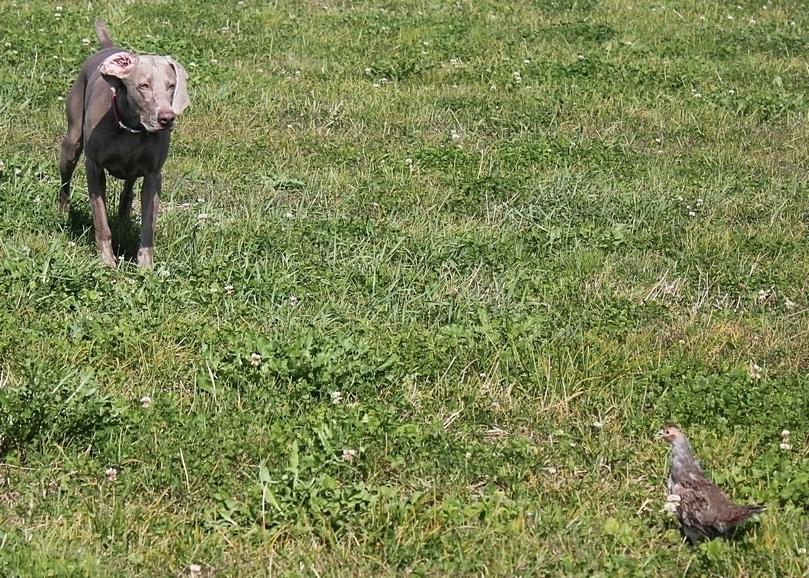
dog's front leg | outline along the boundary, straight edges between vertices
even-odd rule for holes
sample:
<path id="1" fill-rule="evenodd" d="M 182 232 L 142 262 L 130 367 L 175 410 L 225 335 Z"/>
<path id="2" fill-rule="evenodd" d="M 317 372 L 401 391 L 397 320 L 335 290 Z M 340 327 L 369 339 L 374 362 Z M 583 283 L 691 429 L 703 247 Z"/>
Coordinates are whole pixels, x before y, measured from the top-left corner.
<path id="1" fill-rule="evenodd" d="M 103 168 L 97 165 L 85 157 L 86 174 L 95 233 L 96 244 L 105 265 L 115 266 L 116 262 L 111 243 L 111 233 L 108 223 L 105 204 L 106 198 L 106 176 Z"/>
<path id="2" fill-rule="evenodd" d="M 162 184 L 162 176 L 160 172 L 155 172 L 144 176 L 141 192 L 141 215 L 142 221 L 141 228 L 140 247 L 138 253 L 138 264 L 140 267 L 153 268 L 154 246 L 154 229 L 159 208 L 159 200 Z"/>

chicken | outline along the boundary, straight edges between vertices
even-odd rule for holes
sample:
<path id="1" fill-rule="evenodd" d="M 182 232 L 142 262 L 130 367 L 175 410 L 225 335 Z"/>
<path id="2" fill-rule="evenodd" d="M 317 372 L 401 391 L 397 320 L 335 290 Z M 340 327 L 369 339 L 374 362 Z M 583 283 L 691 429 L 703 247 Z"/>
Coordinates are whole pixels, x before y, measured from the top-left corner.
<path id="1" fill-rule="evenodd" d="M 695 457 L 686 437 L 678 427 L 668 425 L 657 434 L 672 445 L 669 475 L 667 485 L 670 501 L 674 503 L 677 516 L 680 522 L 685 536 L 693 543 L 706 539 L 731 536 L 736 528 L 750 519 L 754 515 L 762 512 L 767 508 L 763 505 L 735 505 L 720 488 L 707 479 L 699 462 Z"/>

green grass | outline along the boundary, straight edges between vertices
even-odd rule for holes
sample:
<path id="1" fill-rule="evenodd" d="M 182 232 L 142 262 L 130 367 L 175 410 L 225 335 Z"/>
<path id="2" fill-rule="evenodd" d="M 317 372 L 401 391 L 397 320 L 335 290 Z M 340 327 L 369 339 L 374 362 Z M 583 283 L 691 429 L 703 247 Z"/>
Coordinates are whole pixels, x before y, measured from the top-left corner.
<path id="1" fill-rule="evenodd" d="M 809 576 L 809 314 L 809 212 L 806 60 L 809 56 L 807 2 L 632 2 L 627 0 L 294 2 L 61 2 L 0 0 L 0 477 L 0 576 L 177 576 L 198 563 L 204 576 L 311 575 L 315 576 L 472 575 Z M 92 22 L 104 17 L 116 42 L 139 51 L 171 54 L 189 69 L 192 106 L 179 121 L 166 170 L 154 273 L 142 273 L 129 260 L 116 270 L 102 269 L 94 247 L 83 170 L 77 172 L 72 221 L 56 211 L 58 146 L 65 127 L 63 98 L 83 60 L 97 47 Z M 766 502 L 770 510 L 743 537 L 693 548 L 681 544 L 675 521 L 663 512 L 667 449 L 652 436 L 667 421 L 682 424 L 712 474 L 738 501 Z M 136 217 L 122 244 L 132 251 L 139 227 Z M 782 429 L 791 429 L 790 450 L 779 449 Z"/>

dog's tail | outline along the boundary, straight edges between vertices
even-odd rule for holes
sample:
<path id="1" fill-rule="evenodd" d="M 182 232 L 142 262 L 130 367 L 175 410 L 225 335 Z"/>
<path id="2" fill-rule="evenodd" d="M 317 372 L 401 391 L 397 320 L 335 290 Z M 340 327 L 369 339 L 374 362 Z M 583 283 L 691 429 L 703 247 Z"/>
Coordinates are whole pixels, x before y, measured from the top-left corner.
<path id="1" fill-rule="evenodd" d="M 101 20 L 96 20 L 95 25 L 95 30 L 98 38 L 103 48 L 111 48 L 115 46 L 111 38 L 105 22 Z"/>

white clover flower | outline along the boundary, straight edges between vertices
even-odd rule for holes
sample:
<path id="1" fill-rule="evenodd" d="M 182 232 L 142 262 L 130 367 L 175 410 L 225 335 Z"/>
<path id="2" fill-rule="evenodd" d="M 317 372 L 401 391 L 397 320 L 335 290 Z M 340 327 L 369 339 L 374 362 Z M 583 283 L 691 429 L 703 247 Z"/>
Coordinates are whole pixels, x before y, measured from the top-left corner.
<path id="1" fill-rule="evenodd" d="M 773 292 L 769 289 L 763 289 L 758 291 L 757 297 L 760 302 L 764 302 L 768 300 L 771 296 Z"/>
<path id="2" fill-rule="evenodd" d="M 780 444 L 779 443 L 779 448 L 782 450 L 786 451 L 791 450 L 792 447 L 791 444 L 784 442 Z"/>
<path id="3" fill-rule="evenodd" d="M 332 403 L 336 405 L 342 402 L 343 398 L 342 393 L 339 391 L 332 391 L 331 393 L 330 391 L 330 396 Z"/>
<path id="4" fill-rule="evenodd" d="M 192 578 L 198 578 L 201 576 L 202 570 L 201 566 L 197 564 L 190 564 L 188 568 L 189 574 Z"/>
<path id="5" fill-rule="evenodd" d="M 688 212 L 688 216 L 691 217 L 695 217 L 697 213 L 692 210 Z"/>
<path id="6" fill-rule="evenodd" d="M 250 360 L 251 366 L 255 367 L 259 367 L 261 365 L 262 361 L 262 357 L 260 354 L 256 353 L 252 353 L 250 357 Z"/>
<path id="7" fill-rule="evenodd" d="M 229 294 L 233 294 L 234 290 L 234 289 L 233 285 L 229 284 L 228 284 L 224 286 L 224 290 L 226 294 L 231 295 Z"/>
<path id="8" fill-rule="evenodd" d="M 676 514 L 678 509 L 681 498 L 679 495 L 671 494 L 667 496 L 663 509 L 667 512 L 672 514 Z"/>
<path id="9" fill-rule="evenodd" d="M 749 372 L 750 376 L 754 379 L 760 379 L 763 373 L 761 367 L 755 363 L 750 364 Z"/>
<path id="10" fill-rule="evenodd" d="M 288 299 L 288 301 L 291 306 L 295 306 L 299 303 L 299 299 L 298 297 L 294 295 L 290 295 Z"/>
<path id="11" fill-rule="evenodd" d="M 357 453 L 358 452 L 354 449 L 347 448 L 342 450 L 342 460 L 351 463 L 356 457 Z"/>
<path id="12" fill-rule="evenodd" d="M 81 43 L 81 44 L 85 46 L 89 46 L 91 42 L 89 38 L 82 38 Z"/>
<path id="13" fill-rule="evenodd" d="M 105 474 L 108 481 L 113 482 L 117 479 L 118 473 L 117 469 L 113 467 L 110 467 L 106 469 Z"/>
<path id="14" fill-rule="evenodd" d="M 789 438 L 791 434 L 791 433 L 789 430 L 785 429 L 781 431 L 781 436 L 785 438 Z"/>
<path id="15" fill-rule="evenodd" d="M 139 400 L 141 405 L 144 409 L 145 409 L 150 407 L 152 403 L 152 400 L 150 396 L 144 396 Z"/>

